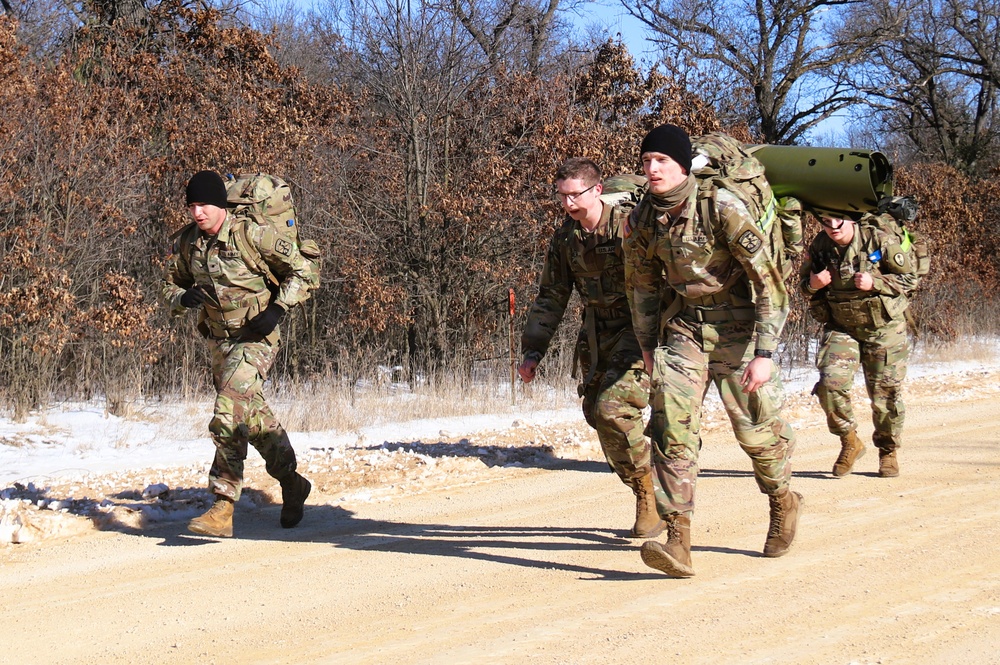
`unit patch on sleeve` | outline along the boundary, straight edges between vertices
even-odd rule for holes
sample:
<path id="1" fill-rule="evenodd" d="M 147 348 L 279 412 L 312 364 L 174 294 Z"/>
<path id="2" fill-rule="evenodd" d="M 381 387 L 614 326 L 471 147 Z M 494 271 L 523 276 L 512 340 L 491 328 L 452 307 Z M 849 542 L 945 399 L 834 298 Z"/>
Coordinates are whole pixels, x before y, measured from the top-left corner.
<path id="1" fill-rule="evenodd" d="M 292 246 L 290 242 L 286 240 L 282 239 L 278 239 L 275 245 L 275 251 L 280 254 L 284 256 L 289 256 L 292 250 Z"/>
<path id="2" fill-rule="evenodd" d="M 757 253 L 763 245 L 763 242 L 760 237 L 750 230 L 746 230 L 737 240 L 738 244 L 746 250 L 750 255 Z"/>

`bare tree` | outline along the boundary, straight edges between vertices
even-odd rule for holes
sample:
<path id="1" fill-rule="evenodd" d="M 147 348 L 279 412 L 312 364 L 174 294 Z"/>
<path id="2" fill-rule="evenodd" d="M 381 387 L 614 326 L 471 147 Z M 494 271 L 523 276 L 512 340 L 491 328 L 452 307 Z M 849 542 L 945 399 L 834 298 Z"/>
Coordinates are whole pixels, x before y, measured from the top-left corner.
<path id="1" fill-rule="evenodd" d="M 729 122 L 746 120 L 764 142 L 790 144 L 802 141 L 812 127 L 859 100 L 845 82 L 841 69 L 863 58 L 873 40 L 880 38 L 879 34 L 851 35 L 846 39 L 826 27 L 836 21 L 835 13 L 844 7 L 857 4 L 859 0 L 644 0 L 621 0 L 627 11 L 649 27 L 665 55 L 664 64 L 678 76 L 696 85 L 696 91 L 711 102 L 722 101 L 720 111 L 738 109 L 747 105 L 738 99 L 742 91 L 751 99 L 746 118 L 723 118 Z"/>
<path id="2" fill-rule="evenodd" d="M 468 169 L 472 139 L 465 106 L 487 86 L 491 67 L 457 17 L 445 9 L 417 1 L 395 0 L 351 0 L 344 14 L 347 24 L 343 34 L 348 49 L 357 55 L 356 72 L 359 86 L 372 102 L 367 144 L 358 147 L 378 160 L 374 167 L 359 165 L 370 178 L 381 180 L 380 197 L 359 197 L 352 213 L 361 225 L 376 226 L 366 241 L 366 255 L 376 271 L 405 293 L 406 354 L 413 368 L 440 367 L 460 342 L 461 327 L 453 324 L 469 311 L 468 271 L 462 265 L 483 241 L 478 235 L 488 227 L 469 229 L 482 212 L 459 215 L 446 214 L 444 202 L 463 193 L 453 191 L 453 179 Z M 480 129 L 489 127 L 489 119 L 478 118 Z"/>
<path id="3" fill-rule="evenodd" d="M 859 93 L 865 96 L 871 115 L 886 133 L 905 137 L 909 145 L 909 158 L 942 162 L 971 174 L 998 163 L 998 105 L 997 88 L 1000 83 L 1000 9 L 996 4 L 977 0 L 912 0 L 908 2 L 879 0 L 856 12 L 844 29 L 865 30 L 875 20 L 885 32 L 894 32 L 899 37 L 876 44 L 866 62 L 855 70 L 853 80 Z"/>
<path id="4" fill-rule="evenodd" d="M 502 65 L 508 67 L 520 60 L 529 72 L 538 73 L 542 59 L 542 55 L 549 43 L 557 12 L 567 0 L 443 0 L 438 6 L 448 11 L 460 21 L 488 60 L 493 70 Z"/>

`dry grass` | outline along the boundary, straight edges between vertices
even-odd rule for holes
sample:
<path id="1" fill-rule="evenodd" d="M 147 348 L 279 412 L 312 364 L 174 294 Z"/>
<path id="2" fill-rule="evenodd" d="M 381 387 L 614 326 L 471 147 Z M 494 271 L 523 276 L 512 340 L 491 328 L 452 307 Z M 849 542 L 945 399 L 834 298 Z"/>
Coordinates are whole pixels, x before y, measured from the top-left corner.
<path id="1" fill-rule="evenodd" d="M 575 381 L 569 375 L 569 369 L 552 358 L 532 385 L 516 382 L 512 399 L 509 377 L 498 371 L 476 378 L 440 377 L 431 384 L 424 382 L 357 381 L 353 384 L 335 375 L 302 383 L 287 381 L 268 383 L 265 390 L 269 404 L 286 429 L 295 432 L 333 431 L 350 432 L 373 426 L 424 419 L 539 411 L 579 407 Z M 173 430 L 193 438 L 203 435 L 211 417 L 214 393 L 199 389 L 178 396 L 165 416 L 161 409 L 165 402 L 137 400 L 126 416 L 129 421 L 152 422 L 168 419 Z M 1000 357 L 1000 341 L 994 338 L 968 336 L 957 340 L 945 341 L 920 340 L 910 364 L 973 361 L 996 362 Z M 45 411 L 41 409 L 39 423 L 45 424 Z M 2 445 L 18 445 L 17 441 L 3 440 Z"/>
<path id="2" fill-rule="evenodd" d="M 913 360 L 922 363 L 960 362 L 965 361 L 995 362 L 1000 354 L 1000 341 L 994 338 L 963 337 L 955 340 L 946 340 L 930 341 L 920 344 L 915 351 Z"/>
<path id="3" fill-rule="evenodd" d="M 542 410 L 572 407 L 578 404 L 575 388 L 565 384 L 558 386 L 544 384 L 527 386 L 517 382 L 512 400 L 510 384 L 484 383 L 463 386 L 459 381 L 440 383 L 434 386 L 410 386 L 406 384 L 370 385 L 347 387 L 332 381 L 318 384 L 282 386 L 268 401 L 288 431 L 354 431 L 365 427 L 392 422 L 510 412 L 513 406 L 520 410 Z"/>

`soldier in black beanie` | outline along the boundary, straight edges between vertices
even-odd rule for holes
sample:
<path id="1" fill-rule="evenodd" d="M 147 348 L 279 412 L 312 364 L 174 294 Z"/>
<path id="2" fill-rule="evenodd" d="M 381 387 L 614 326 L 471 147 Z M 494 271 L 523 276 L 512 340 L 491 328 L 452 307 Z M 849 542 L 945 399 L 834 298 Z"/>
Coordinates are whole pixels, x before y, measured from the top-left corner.
<path id="1" fill-rule="evenodd" d="M 640 148 L 640 156 L 646 153 L 658 152 L 668 156 L 681 166 L 686 174 L 690 173 L 692 161 L 692 146 L 688 134 L 678 126 L 670 124 L 664 124 L 653 129 L 643 139 Z"/>
<path id="2" fill-rule="evenodd" d="M 776 259 L 765 249 L 768 238 L 742 199 L 721 185 L 703 189 L 692 171 L 692 143 L 685 130 L 666 123 L 650 131 L 641 141 L 640 154 L 649 189 L 629 218 L 630 228 L 623 243 L 633 327 L 652 383 L 650 428 L 655 476 L 664 497 L 656 506 L 667 525 L 667 542 L 645 541 L 640 552 L 645 564 L 675 578 L 695 575 L 691 555 L 691 528 L 701 440 L 702 405 L 709 387 L 715 384 L 740 446 L 750 456 L 758 489 L 769 497 L 769 526 L 763 552 L 768 558 L 787 554 L 795 536 L 802 496 L 790 490 L 794 430 L 779 414 L 783 396 L 780 372 L 771 358 L 788 315 L 789 300 Z"/>
<path id="3" fill-rule="evenodd" d="M 166 266 L 160 297 L 173 315 L 180 316 L 192 309 L 199 313 L 199 328 L 211 349 L 213 378 L 217 394 L 209 429 L 217 450 L 208 476 L 214 503 L 205 513 L 191 520 L 187 528 L 197 534 L 218 537 L 232 537 L 234 508 L 241 495 L 248 444 L 254 447 L 265 461 L 266 472 L 279 481 L 282 494 L 281 527 L 295 527 L 303 517 L 304 506 L 312 484 L 297 472 L 297 461 L 289 437 L 263 398 L 263 383 L 280 347 L 280 323 L 289 308 L 308 298 L 308 262 L 293 244 L 282 239 L 272 228 L 255 223 L 236 207 L 229 209 L 225 180 L 215 171 L 203 170 L 192 176 L 186 187 L 187 212 L 194 222 L 180 231 Z M 283 276 L 277 294 L 271 291 L 267 277 L 261 274 L 254 259 L 247 255 L 252 248 L 274 273 Z"/>
<path id="4" fill-rule="evenodd" d="M 225 183 L 219 174 L 211 170 L 202 170 L 191 177 L 186 188 L 186 205 L 190 207 L 194 204 L 208 204 L 223 209 L 227 208 L 227 195 Z"/>

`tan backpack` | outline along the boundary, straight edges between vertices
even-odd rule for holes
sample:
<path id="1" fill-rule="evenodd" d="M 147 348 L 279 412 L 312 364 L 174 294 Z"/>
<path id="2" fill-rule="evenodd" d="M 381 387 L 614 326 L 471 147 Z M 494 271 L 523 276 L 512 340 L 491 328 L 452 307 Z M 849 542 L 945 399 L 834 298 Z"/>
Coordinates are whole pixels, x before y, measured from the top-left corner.
<path id="1" fill-rule="evenodd" d="M 770 253 L 777 263 L 783 277 L 787 280 L 792 270 L 792 258 L 803 251 L 803 235 L 801 219 L 801 205 L 795 198 L 777 200 L 766 178 L 764 165 L 744 148 L 736 139 L 721 133 L 711 133 L 692 139 L 692 170 L 698 181 L 698 204 L 702 219 L 711 225 L 711 232 L 718 228 L 716 193 L 721 188 L 731 192 L 746 206 L 763 236 L 770 239 Z"/>
<path id="2" fill-rule="evenodd" d="M 320 282 L 321 254 L 316 241 L 299 239 L 298 222 L 290 188 L 286 182 L 276 176 L 265 174 L 227 174 L 224 178 L 227 191 L 227 199 L 235 220 L 233 237 L 244 261 L 251 269 L 267 278 L 272 292 L 277 289 L 279 282 L 250 238 L 250 224 L 267 225 L 275 229 L 281 237 L 296 247 L 308 263 L 307 282 L 310 293 L 318 287 Z"/>

